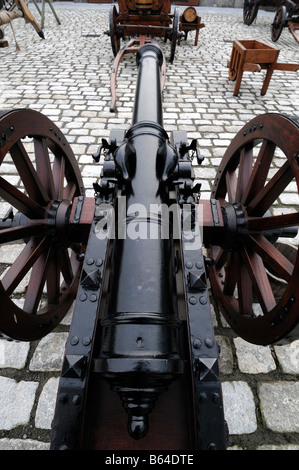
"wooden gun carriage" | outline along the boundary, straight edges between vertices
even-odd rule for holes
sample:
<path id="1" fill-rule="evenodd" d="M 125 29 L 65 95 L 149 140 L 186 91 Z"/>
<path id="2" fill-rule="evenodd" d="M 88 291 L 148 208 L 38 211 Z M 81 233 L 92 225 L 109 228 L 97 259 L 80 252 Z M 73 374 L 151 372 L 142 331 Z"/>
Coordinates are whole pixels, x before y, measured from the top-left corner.
<path id="1" fill-rule="evenodd" d="M 279 38 L 284 27 L 288 27 L 290 32 L 299 44 L 299 39 L 296 32 L 299 28 L 299 4 L 298 0 L 244 0 L 243 15 L 244 23 L 248 25 L 252 24 L 257 17 L 259 6 L 273 6 L 277 8 L 273 22 L 271 25 L 271 38 L 273 42 L 276 42 Z"/>
<path id="2" fill-rule="evenodd" d="M 118 0 L 119 12 L 115 6 L 111 6 L 109 18 L 109 29 L 108 33 L 110 37 L 112 49 L 114 56 L 118 54 L 120 47 L 121 39 L 125 39 L 126 37 L 133 38 L 135 44 L 140 41 L 140 45 L 154 37 L 158 37 L 171 41 L 170 62 L 173 62 L 178 37 L 179 17 L 179 9 L 175 8 L 173 14 L 171 11 L 171 0 Z M 133 43 L 128 46 L 129 48 Z"/>
<path id="3" fill-rule="evenodd" d="M 110 36 L 112 51 L 115 57 L 114 62 L 112 67 L 110 87 L 112 96 L 110 110 L 114 113 L 116 104 L 116 77 L 121 60 L 125 54 L 136 53 L 142 45 L 153 42 L 156 37 L 163 38 L 165 42 L 169 40 L 171 44 L 171 48 L 169 60 L 173 63 L 179 32 L 179 10 L 176 8 L 171 14 L 171 0 L 118 0 L 119 12 L 115 5 L 111 6 L 109 16 L 109 29 L 105 32 Z M 166 70 L 166 62 L 165 59 L 161 71 L 161 78 L 162 90 L 164 86 Z M 129 41 L 120 47 L 122 38 L 124 40 L 129 36 Z"/>
<path id="4" fill-rule="evenodd" d="M 271 113 L 254 118 L 239 131 L 229 146 L 218 169 L 209 200 L 200 200 L 200 184 L 195 184 L 192 160 L 200 164 L 202 160 L 195 141 L 189 142 L 185 132 L 177 130 L 168 135 L 163 126 L 160 72 L 164 59 L 160 48 L 154 44 L 144 44 L 136 55 L 138 70 L 134 110 L 130 129 L 112 130 L 109 141 L 103 139 L 94 159 L 102 164 L 102 172 L 95 176 L 94 197 L 85 196 L 82 179 L 75 157 L 64 135 L 47 117 L 28 108 L 3 112 L 0 118 L 0 172 L 3 165 L 15 166 L 21 182 L 16 186 L 4 176 L 0 175 L 0 196 L 9 209 L 0 222 L 0 244 L 19 243 L 19 250 L 14 262 L 0 276 L 0 330 L 9 337 L 24 341 L 38 340 L 58 326 L 76 297 L 74 312 L 62 368 L 52 432 L 52 449 L 150 449 L 226 449 L 227 440 L 218 363 L 219 349 L 214 335 L 209 298 L 208 278 L 220 309 L 235 332 L 247 341 L 261 345 L 287 343 L 299 338 L 298 253 L 292 258 L 286 254 L 284 239 L 296 236 L 299 223 L 298 203 L 294 201 L 293 208 L 284 205 L 283 192 L 290 185 L 299 186 L 299 124 L 296 118 Z M 17 291 L 20 282 L 26 282 L 26 293 L 21 304 Z"/>
<path id="5" fill-rule="evenodd" d="M 205 26 L 201 23 L 201 19 L 197 14 L 195 8 L 189 6 L 180 16 L 178 8 L 174 8 L 173 14 L 171 11 L 171 0 L 118 0 L 119 12 L 115 5 L 111 6 L 109 16 L 109 28 L 105 33 L 110 36 L 112 51 L 115 57 L 111 74 L 111 89 L 112 97 L 110 109 L 114 113 L 116 104 L 116 77 L 120 62 L 125 54 L 136 53 L 143 44 L 155 42 L 155 38 L 162 38 L 165 42 L 170 41 L 170 53 L 169 60 L 171 64 L 175 56 L 176 45 L 180 43 L 181 36 L 186 39 L 189 31 L 196 30 L 195 45 L 197 45 L 199 29 Z M 166 67 L 166 61 L 164 60 L 161 70 L 161 85 L 163 90 L 165 81 Z M 121 47 L 121 40 L 125 40 L 126 38 L 130 39 Z"/>

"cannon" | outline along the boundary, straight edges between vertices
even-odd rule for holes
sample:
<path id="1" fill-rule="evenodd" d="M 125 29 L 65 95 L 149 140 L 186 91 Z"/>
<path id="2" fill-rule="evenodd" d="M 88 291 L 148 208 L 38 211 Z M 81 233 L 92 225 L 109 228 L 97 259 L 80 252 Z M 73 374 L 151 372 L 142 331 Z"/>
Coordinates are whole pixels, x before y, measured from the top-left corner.
<path id="1" fill-rule="evenodd" d="M 251 25 L 257 17 L 258 13 L 260 7 L 269 7 L 274 8 L 278 7 L 281 3 L 281 0 L 244 0 L 243 7 L 243 18 L 244 24 Z"/>
<path id="2" fill-rule="evenodd" d="M 31 24 L 42 39 L 44 39 L 44 34 L 42 29 L 38 22 L 35 19 L 24 0 L 14 0 L 10 2 L 6 0 L 0 0 L 0 26 L 10 23 L 13 19 L 24 18 L 25 22 Z M 5 39 L 4 41 L 4 30 L 0 27 L 0 47 L 6 47 L 9 45 Z"/>
<path id="3" fill-rule="evenodd" d="M 273 42 L 278 41 L 284 27 L 288 27 L 290 32 L 299 44 L 299 39 L 296 32 L 299 28 L 299 6 L 298 1 L 288 0 L 244 0 L 243 11 L 243 19 L 245 24 L 251 25 L 256 18 L 260 6 L 276 7 L 275 17 L 271 26 L 271 38 Z"/>
<path id="4" fill-rule="evenodd" d="M 19 243 L 17 258 L 0 276 L 1 307 L 0 330 L 8 337 L 23 341 L 37 340 L 53 330 L 76 300 L 62 367 L 52 428 L 51 449 L 120 449 L 132 450 L 225 449 L 227 445 L 227 428 L 224 417 L 219 364 L 219 350 L 214 334 L 209 295 L 209 281 L 219 307 L 234 331 L 247 341 L 262 345 L 287 343 L 299 338 L 298 255 L 289 256 L 286 249 L 296 235 L 299 222 L 298 201 L 293 201 L 293 208 L 285 204 L 284 192 L 287 186 L 299 184 L 299 119 L 271 113 L 254 118 L 239 131 L 224 154 L 212 190 L 210 200 L 200 199 L 200 184 L 195 181 L 192 161 L 203 162 L 195 139 L 189 142 L 185 131 L 175 130 L 169 136 L 163 126 L 163 118 L 160 73 L 164 58 L 160 48 L 154 44 L 144 44 L 136 55 L 138 70 L 132 125 L 129 129 L 112 129 L 109 140 L 103 139 L 93 158 L 102 165 L 101 174 L 95 176 L 94 197 L 85 196 L 81 175 L 74 155 L 62 132 L 45 116 L 34 110 L 18 109 L 2 113 L 0 120 L 0 165 L 16 167 L 20 180 L 17 184 L 0 175 L 0 197 L 8 209 L 0 224 L 0 244 Z M 27 288 L 24 298 L 20 299 L 17 287 L 25 280 Z"/>

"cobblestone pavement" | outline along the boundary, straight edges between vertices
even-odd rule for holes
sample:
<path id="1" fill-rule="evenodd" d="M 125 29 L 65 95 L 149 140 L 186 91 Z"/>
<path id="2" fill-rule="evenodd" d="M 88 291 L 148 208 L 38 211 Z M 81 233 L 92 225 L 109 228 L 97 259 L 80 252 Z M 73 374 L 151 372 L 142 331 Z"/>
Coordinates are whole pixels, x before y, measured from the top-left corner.
<path id="1" fill-rule="evenodd" d="M 25 107 L 40 111 L 54 121 L 66 136 L 76 156 L 88 195 L 93 195 L 92 184 L 100 173 L 100 167 L 94 164 L 91 155 L 97 150 L 101 137 L 108 137 L 111 129 L 129 127 L 131 122 L 136 74 L 135 57 L 126 56 L 121 64 L 117 81 L 117 113 L 110 113 L 110 72 L 113 59 L 109 37 L 103 34 L 108 27 L 108 5 L 54 3 L 61 22 L 60 27 L 47 7 L 44 30 L 46 39 L 41 40 L 31 26 L 20 19 L 13 22 L 15 35 L 21 51 L 16 50 L 13 34 L 9 24 L 5 29 L 9 47 L 0 51 L 0 110 Z M 195 169 L 196 175 L 202 182 L 202 198 L 209 198 L 211 185 L 224 152 L 238 130 L 253 117 L 268 112 L 298 114 L 299 100 L 298 73 L 275 71 L 266 96 L 260 96 L 264 73 L 244 73 L 238 98 L 233 96 L 234 83 L 228 80 L 227 64 L 234 39 L 257 39 L 272 45 L 270 38 L 270 24 L 274 14 L 260 12 L 255 24 L 249 27 L 243 25 L 241 9 L 198 8 L 206 28 L 200 30 L 198 47 L 193 47 L 194 35 L 177 47 L 175 62 L 167 65 L 166 85 L 163 93 L 164 127 L 168 132 L 174 129 L 186 130 L 189 138 L 197 138 L 201 153 L 205 158 L 202 166 Z M 299 449 L 299 340 L 288 346 L 261 347 L 249 344 L 235 335 L 220 315 L 212 296 L 215 331 L 221 347 L 221 369 L 225 412 L 230 434 L 230 448 L 247 450 L 260 449 Z M 71 310 L 56 330 L 40 341 L 29 343 L 0 340 L 0 449 L 48 449 L 57 388 L 67 334 L 71 318 Z M 285 28 L 277 45 L 281 49 L 279 62 L 299 62 L 299 46 Z M 7 268 L 17 255 L 18 245 L 0 247 L 0 262 L 3 269 Z M 12 184 L 18 184 L 18 174 L 10 174 L 10 166 L 0 168 Z M 291 186 L 284 195 L 292 206 L 297 197 Z M 170 53 L 170 45 L 160 42 L 167 58 Z M 7 206 L 0 204 L 1 217 L 5 214 Z M 18 287 L 19 296 L 25 288 L 23 284 Z M 37 18 L 38 14 L 33 4 L 29 4 Z"/>

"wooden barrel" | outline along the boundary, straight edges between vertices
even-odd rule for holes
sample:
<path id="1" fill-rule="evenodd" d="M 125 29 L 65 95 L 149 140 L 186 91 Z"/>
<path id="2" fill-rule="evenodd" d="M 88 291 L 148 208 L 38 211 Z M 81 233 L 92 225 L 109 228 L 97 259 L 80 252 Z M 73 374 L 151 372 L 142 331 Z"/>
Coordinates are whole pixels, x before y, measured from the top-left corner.
<path id="1" fill-rule="evenodd" d="M 191 6 L 185 9 L 183 13 L 183 20 L 188 23 L 190 23 L 196 20 L 197 16 L 197 12 L 195 8 Z"/>
<path id="2" fill-rule="evenodd" d="M 139 10 L 150 10 L 152 9 L 153 1 L 151 0 L 135 0 L 136 9 Z"/>
<path id="3" fill-rule="evenodd" d="M 163 0 L 127 0 L 127 4 L 129 9 L 132 10 L 144 10 L 142 11 L 150 10 L 154 11 L 159 10 L 161 9 L 163 2 Z"/>

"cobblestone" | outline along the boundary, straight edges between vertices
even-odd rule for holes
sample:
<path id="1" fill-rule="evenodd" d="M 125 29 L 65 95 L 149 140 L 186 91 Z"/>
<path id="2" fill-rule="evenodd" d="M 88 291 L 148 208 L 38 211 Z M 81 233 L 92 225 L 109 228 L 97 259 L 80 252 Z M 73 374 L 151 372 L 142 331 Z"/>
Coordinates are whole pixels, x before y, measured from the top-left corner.
<path id="1" fill-rule="evenodd" d="M 0 110 L 28 107 L 48 115 L 60 128 L 70 143 L 78 162 L 89 195 L 93 195 L 92 185 L 100 170 L 91 157 L 103 137 L 107 138 L 112 128 L 128 128 L 131 122 L 136 75 L 135 58 L 129 56 L 124 59 L 118 72 L 117 87 L 117 114 L 110 114 L 110 73 L 113 57 L 109 38 L 102 33 L 107 29 L 109 4 L 74 4 L 70 2 L 55 2 L 62 23 L 60 27 L 47 7 L 45 29 L 46 41 L 41 41 L 31 26 L 22 20 L 13 22 L 20 51 L 16 50 L 11 28 L 4 29 L 10 47 L 0 50 Z M 202 0 L 198 10 L 206 26 L 200 31 L 198 48 L 193 47 L 194 35 L 177 47 L 174 64 L 167 63 L 167 77 L 163 93 L 164 127 L 168 132 L 174 129 L 186 129 L 189 139 L 197 138 L 201 154 L 206 157 L 201 167 L 194 168 L 197 181 L 203 181 L 201 198 L 208 199 L 216 172 L 226 148 L 240 128 L 253 117 L 266 112 L 297 114 L 299 105 L 298 74 L 275 70 L 266 96 L 260 95 L 264 74 L 244 73 L 238 98 L 233 96 L 234 83 L 228 80 L 227 65 L 234 39 L 257 39 L 271 45 L 269 28 L 273 15 L 260 11 L 255 25 L 248 27 L 242 23 L 242 0 L 231 0 L 228 6 L 237 8 L 211 8 L 208 0 Z M 283 346 L 260 347 L 245 342 L 232 331 L 220 313 L 211 294 L 213 319 L 217 338 L 221 349 L 219 365 L 222 379 L 225 414 L 229 429 L 230 449 L 251 450 L 299 450 L 299 341 Z M 58 384 L 65 344 L 72 315 L 71 309 L 59 327 L 44 339 L 28 343 L 13 342 L 5 339 L 0 341 L 0 449 L 48 449 Z M 287 30 L 283 32 L 277 45 L 280 49 L 279 62 L 299 62 L 299 47 Z M 9 247 L 0 246 L 0 268 L 2 273 L 15 260 L 24 245 L 14 244 Z M 279 199 L 292 207 L 298 200 L 296 185 L 290 185 Z M 12 165 L 2 164 L 1 171 L 16 185 L 18 177 Z M 25 283 L 20 286 L 15 303 L 22 305 L 21 294 L 26 287 Z M 10 206 L 0 203 L 1 218 Z M 168 59 L 169 45 L 162 42 L 161 46 Z M 275 163 L 278 168 L 282 163 L 278 157 Z M 221 6 L 221 0 L 214 3 Z M 31 2 L 32 11 L 37 14 Z"/>

